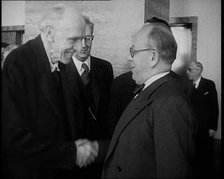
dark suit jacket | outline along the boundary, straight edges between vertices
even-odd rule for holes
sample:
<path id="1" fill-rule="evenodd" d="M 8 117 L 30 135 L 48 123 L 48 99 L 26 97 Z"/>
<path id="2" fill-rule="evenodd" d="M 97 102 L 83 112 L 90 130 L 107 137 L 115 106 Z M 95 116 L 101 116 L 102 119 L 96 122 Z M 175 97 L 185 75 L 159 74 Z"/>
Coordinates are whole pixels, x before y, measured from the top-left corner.
<path id="1" fill-rule="evenodd" d="M 2 114 L 1 127 L 3 166 L 7 166 L 10 173 L 18 177 L 35 178 L 43 178 L 54 177 L 51 172 L 57 168 L 68 169 L 74 169 L 76 157 L 76 148 L 73 142 L 76 138 L 73 124 L 76 119 L 76 115 L 73 110 L 78 111 L 79 106 L 75 105 L 77 101 L 71 100 L 70 84 L 67 83 L 63 65 L 60 66 L 61 70 L 60 74 L 62 80 L 65 103 L 60 102 L 56 92 L 56 87 L 50 70 L 50 66 L 40 35 L 35 39 L 30 41 L 11 52 L 6 59 L 2 74 Z"/>
<path id="2" fill-rule="evenodd" d="M 198 87 L 195 91 L 193 88 L 190 95 L 190 99 L 193 106 L 194 111 L 195 111 L 198 122 L 198 131 L 201 132 L 206 132 L 208 135 L 208 130 L 210 129 L 217 130 L 218 114 L 219 113 L 218 104 L 217 93 L 215 85 L 213 81 L 206 79 L 202 77 Z"/>
<path id="3" fill-rule="evenodd" d="M 122 74 L 114 79 L 111 88 L 111 98 L 109 107 L 108 120 L 108 131 L 110 135 L 112 135 L 115 127 L 121 115 L 130 101 L 134 98 L 135 94 L 134 93 L 136 86 L 137 86 L 135 82 L 132 78 L 132 72 L 130 71 L 123 74 Z M 185 94 L 189 95 L 189 94 L 191 90 L 192 82 L 189 80 L 185 79 L 181 76 L 172 71 L 171 70 L 170 75 L 171 75 L 178 80 Z"/>
<path id="4" fill-rule="evenodd" d="M 136 87 L 136 83 L 135 82 L 132 78 L 132 72 L 130 71 L 123 74 L 122 74 L 114 79 L 111 86 L 111 95 L 109 108 L 108 117 L 108 131 L 110 136 L 112 136 L 114 129 L 122 113 L 128 104 L 134 96 L 134 93 L 133 93 Z"/>
<path id="5" fill-rule="evenodd" d="M 90 58 L 91 62 L 90 73 L 90 77 L 92 81 L 94 102 L 96 107 L 96 116 L 95 114 L 97 125 L 97 130 L 95 130 L 95 137 L 91 140 L 99 140 L 100 147 L 99 158 L 103 157 L 104 156 L 100 154 L 105 154 L 104 144 L 106 143 L 101 143 L 101 139 L 102 140 L 108 139 L 106 126 L 107 124 L 107 118 L 108 108 L 110 96 L 110 89 L 113 78 L 113 74 L 112 65 L 107 61 L 91 56 Z M 77 106 L 80 106 L 78 113 L 78 117 L 80 121 L 85 121 L 83 111 L 84 113 L 83 104 L 83 100 L 81 88 L 80 86 L 82 82 L 79 74 L 77 70 L 73 61 L 71 61 L 66 67 L 65 69 L 68 82 L 70 85 L 70 89 L 72 94 L 71 99 L 75 101 Z M 102 149 L 103 151 L 100 150 Z"/>
<path id="6" fill-rule="evenodd" d="M 90 112 L 85 110 L 84 97 L 82 91 L 82 82 L 79 74 L 73 61 L 73 60 L 67 65 L 65 69 L 67 80 L 70 85 L 69 89 L 72 93 L 71 100 L 75 101 L 77 106 L 79 106 L 78 111 L 75 110 L 76 115 L 78 118 L 79 124 L 75 124 L 78 126 L 82 123 L 85 123 L 85 125 L 89 125 L 86 123 L 93 123 L 90 129 L 88 129 L 92 131 L 84 131 L 88 135 L 81 138 L 87 138 L 91 140 L 97 140 L 99 143 L 99 150 L 97 159 L 95 163 L 90 165 L 89 167 L 85 168 L 79 170 L 80 178 L 99 178 L 102 172 L 102 165 L 105 158 L 106 154 L 109 144 L 109 138 L 107 130 L 107 118 L 108 108 L 110 96 L 110 91 L 111 85 L 113 78 L 113 74 L 112 65 L 107 61 L 91 56 L 90 59 L 90 75 L 92 87 L 94 105 L 96 109 L 96 114 L 94 114 L 96 120 L 92 118 L 90 120 L 86 119 L 86 112 L 88 113 Z M 81 135 L 78 132 L 77 136 Z M 88 115 L 91 116 L 91 114 Z"/>
<path id="7" fill-rule="evenodd" d="M 122 115 L 115 129 L 107 155 L 105 160 L 103 172 L 103 178 L 137 178 L 145 178 L 149 179 L 162 178 L 186 178 L 191 175 L 191 167 L 194 151 L 193 137 L 194 131 L 194 122 L 190 108 L 186 100 L 186 96 L 180 86 L 178 81 L 170 73 L 154 82 L 129 103 Z"/>

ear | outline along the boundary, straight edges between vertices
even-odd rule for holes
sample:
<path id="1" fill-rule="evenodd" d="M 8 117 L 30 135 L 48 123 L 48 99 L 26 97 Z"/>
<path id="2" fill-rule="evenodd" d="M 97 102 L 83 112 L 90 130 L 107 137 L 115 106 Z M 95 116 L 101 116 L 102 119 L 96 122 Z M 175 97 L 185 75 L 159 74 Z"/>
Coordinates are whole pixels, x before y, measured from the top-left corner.
<path id="1" fill-rule="evenodd" d="M 46 32 L 46 35 L 47 41 L 51 43 L 54 42 L 54 28 L 50 26 L 47 26 L 46 29 L 45 34 Z"/>
<path id="2" fill-rule="evenodd" d="M 159 60 L 159 54 L 158 53 L 154 51 L 153 53 L 152 51 L 152 55 L 150 59 L 150 67 L 152 67 L 152 68 L 156 66 L 158 64 Z"/>

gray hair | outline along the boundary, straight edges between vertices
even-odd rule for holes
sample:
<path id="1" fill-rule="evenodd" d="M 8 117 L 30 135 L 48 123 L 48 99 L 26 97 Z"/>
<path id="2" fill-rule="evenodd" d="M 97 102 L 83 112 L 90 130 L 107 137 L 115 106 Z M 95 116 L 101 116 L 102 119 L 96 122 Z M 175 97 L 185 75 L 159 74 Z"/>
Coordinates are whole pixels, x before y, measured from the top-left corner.
<path id="1" fill-rule="evenodd" d="M 87 25 L 89 25 L 92 31 L 92 35 L 93 34 L 94 28 L 94 23 L 90 21 L 89 17 L 85 15 L 83 15 L 83 17 Z"/>
<path id="2" fill-rule="evenodd" d="M 48 10 L 47 14 L 45 14 L 39 22 L 38 26 L 40 31 L 43 32 L 44 32 L 47 26 L 53 27 L 54 28 L 58 26 L 63 18 L 65 17 L 65 12 L 66 14 L 67 7 L 61 4 L 59 4 L 57 5 L 52 8 Z"/>
<path id="3" fill-rule="evenodd" d="M 152 27 L 153 27 L 151 31 L 148 35 L 148 39 L 152 40 L 153 43 L 155 48 L 160 52 L 160 55 L 162 59 L 170 64 L 174 63 L 173 62 L 176 58 L 177 48 L 177 44 L 172 32 L 168 27 L 161 23 L 151 23 Z"/>

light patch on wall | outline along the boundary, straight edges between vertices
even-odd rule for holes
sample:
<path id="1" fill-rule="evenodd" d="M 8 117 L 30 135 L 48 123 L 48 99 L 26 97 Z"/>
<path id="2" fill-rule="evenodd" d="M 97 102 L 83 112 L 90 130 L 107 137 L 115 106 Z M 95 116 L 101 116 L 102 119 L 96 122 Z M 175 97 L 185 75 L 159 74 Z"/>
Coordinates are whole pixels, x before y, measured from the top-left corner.
<path id="1" fill-rule="evenodd" d="M 185 72 L 185 68 L 188 63 L 191 59 L 191 55 L 192 37 L 191 30 L 185 27 L 171 27 L 171 29 L 176 40 L 178 46 L 176 59 L 173 64 L 172 66 L 172 70 L 181 75 L 183 75 Z"/>

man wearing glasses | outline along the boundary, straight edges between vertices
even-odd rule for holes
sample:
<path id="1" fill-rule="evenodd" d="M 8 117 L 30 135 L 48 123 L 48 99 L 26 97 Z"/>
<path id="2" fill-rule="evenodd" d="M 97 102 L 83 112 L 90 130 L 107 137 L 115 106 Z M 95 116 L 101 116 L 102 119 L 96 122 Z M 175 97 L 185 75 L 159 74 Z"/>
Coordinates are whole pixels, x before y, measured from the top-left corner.
<path id="1" fill-rule="evenodd" d="M 176 57 L 177 45 L 173 35 L 167 23 L 162 20 L 157 18 L 153 18 L 143 25 L 143 27 L 133 36 L 130 51 L 131 58 L 129 60 L 131 64 L 132 77 L 138 85 L 142 86 L 136 95 L 128 105 L 121 116 L 115 129 L 106 157 L 102 177 L 115 179 L 120 178 L 150 178 L 154 179 L 159 178 L 188 178 L 192 176 L 192 166 L 194 151 L 193 139 L 194 127 L 194 120 L 185 94 L 181 86 L 179 81 L 175 78 L 171 72 L 171 66 Z"/>
<path id="2" fill-rule="evenodd" d="M 106 154 L 106 148 L 108 147 L 109 143 L 107 136 L 106 124 L 107 114 L 110 92 L 110 88 L 113 78 L 113 74 L 112 65 L 107 61 L 94 57 L 90 55 L 92 44 L 94 37 L 93 35 L 94 25 L 87 16 L 83 16 L 86 22 L 86 27 L 85 36 L 79 39 L 81 43 L 77 50 L 73 55 L 72 60 L 66 67 L 67 75 L 71 88 L 72 93 L 71 100 L 74 101 L 76 107 L 74 110 L 78 117 L 75 119 L 74 124 L 76 133 L 75 135 L 78 140 L 76 143 L 79 146 L 85 146 L 85 144 L 90 144 L 91 148 L 91 152 L 89 153 L 89 157 L 82 158 L 77 162 L 78 166 L 76 170 L 77 170 L 76 177 L 81 178 L 101 178 L 103 160 Z M 86 148 L 87 154 L 90 151 Z"/>

